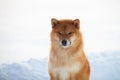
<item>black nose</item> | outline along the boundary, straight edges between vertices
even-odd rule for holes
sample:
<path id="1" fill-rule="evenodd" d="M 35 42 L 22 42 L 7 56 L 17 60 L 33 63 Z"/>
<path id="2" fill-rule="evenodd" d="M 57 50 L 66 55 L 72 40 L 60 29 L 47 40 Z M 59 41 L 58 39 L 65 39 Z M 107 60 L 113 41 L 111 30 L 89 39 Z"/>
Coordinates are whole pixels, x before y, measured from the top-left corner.
<path id="1" fill-rule="evenodd" d="M 62 40 L 62 45 L 66 46 L 65 45 L 67 44 L 67 41 L 66 40 Z"/>

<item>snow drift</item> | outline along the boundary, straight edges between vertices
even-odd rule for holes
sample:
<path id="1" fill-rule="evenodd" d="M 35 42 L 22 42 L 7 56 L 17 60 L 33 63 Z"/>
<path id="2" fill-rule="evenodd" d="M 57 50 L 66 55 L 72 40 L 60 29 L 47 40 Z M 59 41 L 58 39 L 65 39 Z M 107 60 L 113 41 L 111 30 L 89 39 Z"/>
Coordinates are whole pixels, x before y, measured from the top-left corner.
<path id="1" fill-rule="evenodd" d="M 49 80 L 49 77 L 47 69 L 47 64 L 48 59 L 46 58 L 42 59 L 31 59 L 25 62 L 18 63 L 6 64 L 1 64 L 0 67 L 0 80 Z M 107 52 L 95 53 L 91 53 L 87 54 L 87 56 L 90 62 L 91 70 L 91 75 L 90 80 L 120 80 L 120 75 L 119 77 L 120 69 L 120 51 L 115 51 L 113 52 Z"/>

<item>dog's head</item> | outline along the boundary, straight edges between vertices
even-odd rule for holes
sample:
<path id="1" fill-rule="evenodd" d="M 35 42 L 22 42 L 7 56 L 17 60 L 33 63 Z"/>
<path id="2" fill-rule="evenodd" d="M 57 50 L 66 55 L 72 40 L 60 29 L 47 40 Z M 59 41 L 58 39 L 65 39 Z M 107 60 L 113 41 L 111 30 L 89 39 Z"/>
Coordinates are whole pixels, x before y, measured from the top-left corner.
<path id="1" fill-rule="evenodd" d="M 71 20 L 66 20 L 68 19 L 64 20 L 58 20 L 54 18 L 52 18 L 51 21 L 52 26 L 51 39 L 52 43 L 55 43 L 53 44 L 58 45 L 64 48 L 67 48 L 71 46 L 76 43 L 80 36 L 79 27 L 80 29 L 80 23 L 79 19 Z"/>

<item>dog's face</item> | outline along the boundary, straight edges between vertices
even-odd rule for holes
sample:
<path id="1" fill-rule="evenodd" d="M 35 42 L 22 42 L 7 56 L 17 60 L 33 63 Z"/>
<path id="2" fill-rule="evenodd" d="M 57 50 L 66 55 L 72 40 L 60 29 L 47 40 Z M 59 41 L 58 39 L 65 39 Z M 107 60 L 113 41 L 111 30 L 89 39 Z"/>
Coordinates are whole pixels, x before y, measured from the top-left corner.
<path id="1" fill-rule="evenodd" d="M 72 46 L 72 43 L 73 45 L 78 38 L 79 36 L 79 26 L 80 22 L 79 19 L 71 20 L 59 20 L 52 18 L 54 19 L 51 19 L 52 26 L 51 39 L 52 43 L 56 43 L 54 44 L 59 45 L 64 48 L 68 48 L 68 47 Z"/>

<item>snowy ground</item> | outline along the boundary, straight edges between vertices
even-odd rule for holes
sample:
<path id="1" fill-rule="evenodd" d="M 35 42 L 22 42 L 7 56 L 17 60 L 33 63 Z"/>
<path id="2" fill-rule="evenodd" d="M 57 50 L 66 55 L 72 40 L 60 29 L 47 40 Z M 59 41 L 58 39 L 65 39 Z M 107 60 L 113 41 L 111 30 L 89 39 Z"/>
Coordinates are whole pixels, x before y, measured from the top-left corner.
<path id="1" fill-rule="evenodd" d="M 45 59 L 38 59 L 40 60 L 35 59 L 31 59 L 28 61 L 19 63 L 5 64 L 1 64 L 0 67 L 0 80 L 49 80 L 49 78 L 47 70 L 47 60 L 48 62 L 47 58 L 43 58 Z M 87 54 L 87 56 L 90 62 L 91 68 L 91 79 L 89 80 L 120 80 L 120 51 L 116 51 L 112 52 L 105 52 L 95 53 L 91 53 Z"/>

